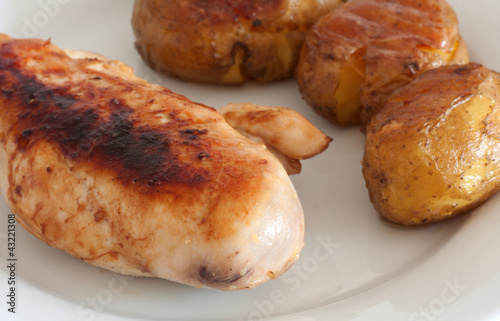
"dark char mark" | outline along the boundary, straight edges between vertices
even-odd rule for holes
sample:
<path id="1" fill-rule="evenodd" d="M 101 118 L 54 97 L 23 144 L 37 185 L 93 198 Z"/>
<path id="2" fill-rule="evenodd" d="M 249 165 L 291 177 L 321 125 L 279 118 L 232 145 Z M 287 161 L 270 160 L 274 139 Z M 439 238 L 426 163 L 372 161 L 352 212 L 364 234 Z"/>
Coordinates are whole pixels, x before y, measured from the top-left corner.
<path id="1" fill-rule="evenodd" d="M 27 150 L 39 140 L 47 140 L 59 147 L 65 156 L 77 162 L 91 162 L 99 168 L 106 168 L 116 172 L 116 178 L 126 185 L 140 183 L 150 186 L 164 185 L 168 183 L 177 183 L 195 186 L 206 183 L 210 176 L 206 169 L 181 162 L 172 146 L 177 134 L 182 141 L 187 134 L 189 140 L 196 140 L 207 132 L 196 129 L 188 130 L 182 133 L 156 129 L 143 124 L 138 124 L 131 117 L 135 110 L 116 97 L 111 99 L 101 107 L 97 101 L 91 99 L 99 92 L 85 92 L 81 100 L 69 93 L 69 88 L 61 87 L 51 88 L 40 82 L 34 76 L 27 75 L 10 59 L 4 59 L 0 50 L 0 88 L 4 88 L 1 93 L 4 100 L 8 102 L 4 107 L 18 113 L 18 123 L 13 124 L 20 150 Z M 111 111 L 110 117 L 103 117 L 100 108 Z M 201 150 L 194 152 L 194 160 Z"/>
<path id="2" fill-rule="evenodd" d="M 207 285 L 212 284 L 230 284 L 236 282 L 251 272 L 251 269 L 247 271 L 243 276 L 237 271 L 231 271 L 231 274 L 223 277 L 218 276 L 217 273 L 214 273 L 205 266 L 202 266 L 199 271 L 199 278 L 202 283 Z"/>

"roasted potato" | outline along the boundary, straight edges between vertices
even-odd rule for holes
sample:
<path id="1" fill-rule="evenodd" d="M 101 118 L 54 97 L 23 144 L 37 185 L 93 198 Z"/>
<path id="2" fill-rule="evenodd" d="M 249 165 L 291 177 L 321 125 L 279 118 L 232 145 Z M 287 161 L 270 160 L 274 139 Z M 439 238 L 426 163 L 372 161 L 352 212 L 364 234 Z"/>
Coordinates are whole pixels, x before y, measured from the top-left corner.
<path id="1" fill-rule="evenodd" d="M 135 0 L 132 22 L 136 38 L 136 47 L 146 62 L 154 69 L 190 81 L 223 84 L 241 84 L 250 79 L 254 79 L 260 82 L 267 82 L 292 76 L 307 32 L 314 22 L 321 16 L 337 6 L 342 0 L 257 0 L 253 1 L 231 0 L 176 0 Z"/>
<path id="2" fill-rule="evenodd" d="M 382 108 L 388 96 L 396 89 L 410 82 L 414 77 L 422 72 L 442 65 L 468 63 L 468 50 L 459 33 L 457 19 L 453 10 L 445 0 L 352 0 L 323 17 L 311 28 L 302 51 L 296 72 L 296 76 L 304 98 L 319 114 L 333 122 L 342 125 L 366 124 L 372 116 Z"/>
<path id="3" fill-rule="evenodd" d="M 464 66 L 445 66 L 424 73 L 408 85 L 394 92 L 388 99 L 387 105 L 372 119 L 367 128 L 363 164 L 363 173 L 372 202 L 379 213 L 390 221 L 407 226 L 431 223 L 447 219 L 478 206 L 500 188 L 500 103 L 498 99 L 500 92 L 500 75 L 478 64 L 472 63 Z"/>

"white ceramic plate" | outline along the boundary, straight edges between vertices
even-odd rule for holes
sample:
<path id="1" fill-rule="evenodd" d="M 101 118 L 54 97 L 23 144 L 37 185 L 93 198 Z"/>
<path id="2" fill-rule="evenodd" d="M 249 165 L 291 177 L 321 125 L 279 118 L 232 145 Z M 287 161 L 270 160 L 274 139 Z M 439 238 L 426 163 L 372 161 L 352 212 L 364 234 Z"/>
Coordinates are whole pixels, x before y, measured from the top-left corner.
<path id="1" fill-rule="evenodd" d="M 318 157 L 304 162 L 302 175 L 292 177 L 304 207 L 306 218 L 306 245 L 297 264 L 282 277 L 251 290 L 232 293 L 193 288 L 161 280 L 124 277 L 88 265 L 62 252 L 49 247 L 17 226 L 16 251 L 16 315 L 8 312 L 9 279 L 7 240 L 8 209 L 2 201 L 0 208 L 0 320 L 120 320 L 130 318 L 136 320 L 272 320 L 308 321 L 319 320 L 404 320 L 416 321 L 453 320 L 488 320 L 500 317 L 500 307 L 495 299 L 500 288 L 500 260 L 498 253 L 500 238 L 496 224 L 500 217 L 500 197 L 496 196 L 475 211 L 450 221 L 423 228 L 402 229 L 381 222 L 369 201 L 360 166 L 364 137 L 357 128 L 343 129 L 335 127 L 319 117 L 303 102 L 293 79 L 263 86 L 252 83 L 242 87 L 230 88 L 187 83 L 157 75 L 146 67 L 134 49 L 130 23 L 132 0 L 0 0 L 0 31 L 14 36 L 47 38 L 60 47 L 93 51 L 125 62 L 135 68 L 137 75 L 161 84 L 194 100 L 218 108 L 229 102 L 249 102 L 267 105 L 284 105 L 298 110 L 334 139 L 329 149 Z M 462 33 L 469 45 L 472 59 L 500 71 L 500 45 L 497 41 L 500 28 L 496 13 L 500 12 L 499 0 L 451 0 L 460 20 Z"/>

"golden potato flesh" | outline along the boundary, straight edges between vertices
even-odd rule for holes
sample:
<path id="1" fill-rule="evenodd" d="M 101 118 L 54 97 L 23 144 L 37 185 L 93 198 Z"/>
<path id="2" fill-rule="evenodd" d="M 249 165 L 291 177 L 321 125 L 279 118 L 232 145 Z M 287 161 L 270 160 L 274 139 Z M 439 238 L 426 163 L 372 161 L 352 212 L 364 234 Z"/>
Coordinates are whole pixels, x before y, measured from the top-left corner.
<path id="1" fill-rule="evenodd" d="M 292 76 L 298 59 L 299 53 L 307 32 L 314 22 L 321 16 L 337 6 L 342 0 L 257 0 L 253 1 L 233 0 L 135 0 L 132 23 L 135 32 L 137 49 L 148 64 L 154 69 L 186 80 L 222 84 L 241 84 L 250 78 L 262 82 L 267 82 Z"/>
<path id="2" fill-rule="evenodd" d="M 388 96 L 396 89 L 410 82 L 417 75 L 426 70 L 449 64 L 460 64 L 468 62 L 468 52 L 464 42 L 459 35 L 457 18 L 449 4 L 444 0 L 352 0 L 324 16 L 311 28 L 302 51 L 296 72 L 296 76 L 304 98 L 319 114 L 333 122 L 343 125 L 366 124 L 371 117 L 383 107 Z"/>
<path id="3" fill-rule="evenodd" d="M 500 104 L 498 97 L 500 90 L 500 75 L 477 64 L 469 64 L 464 66 L 445 66 L 425 73 L 418 77 L 410 84 L 398 90 L 389 97 L 386 107 L 376 115 L 368 125 L 363 164 L 363 172 L 372 202 L 379 213 L 390 221 L 404 225 L 414 225 L 425 224 L 447 219 L 477 206 L 499 189 L 500 182 Z"/>

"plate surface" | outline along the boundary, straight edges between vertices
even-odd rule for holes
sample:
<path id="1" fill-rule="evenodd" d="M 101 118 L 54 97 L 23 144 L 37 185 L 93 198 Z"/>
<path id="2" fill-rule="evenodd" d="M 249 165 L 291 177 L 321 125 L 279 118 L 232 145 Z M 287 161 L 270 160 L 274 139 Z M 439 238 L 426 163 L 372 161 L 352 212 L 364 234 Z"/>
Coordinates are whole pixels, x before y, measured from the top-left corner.
<path id="1" fill-rule="evenodd" d="M 450 221 L 422 228 L 404 229 L 382 223 L 369 201 L 360 166 L 365 136 L 356 128 L 347 129 L 335 127 L 319 117 L 302 100 L 294 80 L 287 80 L 263 86 L 251 83 L 242 87 L 223 87 L 187 83 L 155 74 L 145 66 L 133 46 L 134 40 L 130 24 L 132 0 L 2 0 L 0 7 L 0 31 L 17 37 L 51 38 L 53 43 L 61 47 L 93 51 L 127 63 L 135 69 L 138 76 L 163 85 L 194 100 L 218 108 L 230 102 L 248 102 L 266 105 L 280 105 L 296 109 L 334 139 L 329 149 L 316 158 L 303 162 L 303 173 L 292 178 L 302 202 L 306 217 L 306 245 L 298 262 L 282 277 L 251 290 L 232 293 L 193 288 L 162 280 L 125 277 L 93 267 L 48 246 L 17 226 L 16 249 L 16 314 L 9 313 L 7 303 L 0 304 L 0 320 L 205 320 L 280 320 L 303 321 L 326 320 L 431 320 L 488 320 L 500 317 L 500 307 L 495 300 L 500 287 L 500 259 L 497 255 L 500 239 L 495 222 L 500 219 L 500 195 L 496 196 L 474 211 Z M 500 70 L 500 43 L 495 41 L 500 29 L 496 13 L 500 11 L 500 3 L 496 0 L 450 0 L 461 22 L 461 31 L 470 48 L 471 58 L 495 70 Z M 7 241 L 8 209 L 2 199 L 0 206 L 0 295 L 5 303 L 9 298 L 9 278 Z"/>

